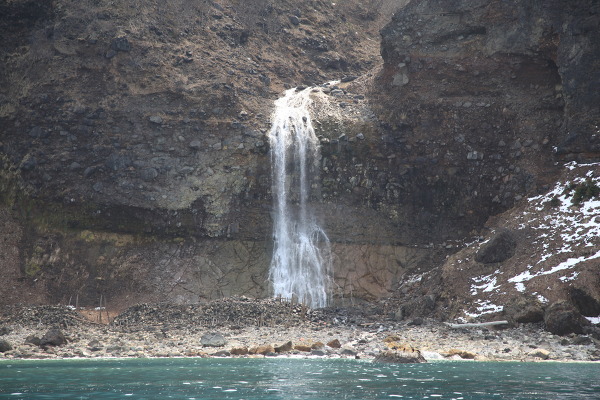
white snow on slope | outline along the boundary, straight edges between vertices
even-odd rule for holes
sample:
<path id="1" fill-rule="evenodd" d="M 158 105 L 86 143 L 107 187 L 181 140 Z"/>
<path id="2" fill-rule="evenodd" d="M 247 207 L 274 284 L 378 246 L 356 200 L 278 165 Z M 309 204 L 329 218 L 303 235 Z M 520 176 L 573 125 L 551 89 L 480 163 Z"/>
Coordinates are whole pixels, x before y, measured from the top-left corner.
<path id="1" fill-rule="evenodd" d="M 588 179 L 600 187 L 599 164 L 582 164 L 570 163 L 565 166 L 573 177 L 563 182 L 559 182 L 548 193 L 527 199 L 529 206 L 516 218 L 517 228 L 531 238 L 532 251 L 531 258 L 526 270 L 514 276 L 506 276 L 499 269 L 490 274 L 473 278 L 470 287 L 470 295 L 481 297 L 483 296 L 494 299 L 495 295 L 506 294 L 506 285 L 513 285 L 516 290 L 523 293 L 528 292 L 528 282 L 542 276 L 553 275 L 562 283 L 568 283 L 577 279 L 580 272 L 572 270 L 579 264 L 596 260 L 600 266 L 600 199 L 595 198 L 576 205 L 572 204 L 572 193 L 566 193 L 565 188 L 583 183 Z M 489 300 L 478 300 L 477 312 L 466 313 L 473 317 L 492 312 L 501 307 L 493 305 Z M 543 303 L 546 299 L 538 293 L 531 293 L 538 296 Z M 550 202 L 559 203 L 552 206 Z M 486 242 L 476 244 L 481 246 Z"/>

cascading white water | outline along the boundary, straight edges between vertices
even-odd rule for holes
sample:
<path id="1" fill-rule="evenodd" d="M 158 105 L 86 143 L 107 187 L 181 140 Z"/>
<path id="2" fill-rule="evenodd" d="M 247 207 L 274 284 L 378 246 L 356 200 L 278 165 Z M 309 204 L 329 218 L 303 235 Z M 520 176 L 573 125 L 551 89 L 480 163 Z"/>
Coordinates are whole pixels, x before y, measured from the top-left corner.
<path id="1" fill-rule="evenodd" d="M 270 277 L 276 297 L 294 298 L 314 308 L 327 306 L 331 268 L 330 243 L 323 229 L 318 225 L 309 205 L 310 192 L 319 170 L 319 143 L 313 128 L 309 111 L 311 87 L 300 91 L 293 89 L 286 91 L 285 96 L 276 101 L 269 138 L 271 147 L 274 205 L 274 247 L 270 270 Z"/>

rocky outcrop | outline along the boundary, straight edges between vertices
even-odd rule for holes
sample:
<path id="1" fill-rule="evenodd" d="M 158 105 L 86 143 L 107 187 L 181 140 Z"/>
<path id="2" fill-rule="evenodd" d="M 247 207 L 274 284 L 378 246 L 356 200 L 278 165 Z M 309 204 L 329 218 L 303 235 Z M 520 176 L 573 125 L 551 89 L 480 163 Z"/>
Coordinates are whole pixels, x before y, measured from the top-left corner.
<path id="1" fill-rule="evenodd" d="M 544 319 L 544 308 L 542 304 L 538 299 L 526 297 L 518 297 L 507 303 L 503 310 L 505 315 L 512 321 L 519 323 L 533 323 L 542 322 Z"/>
<path id="2" fill-rule="evenodd" d="M 584 327 L 590 325 L 586 319 L 582 317 L 574 306 L 565 302 L 558 302 L 551 305 L 545 310 L 544 317 L 544 322 L 547 330 L 557 335 L 566 335 L 572 333 L 576 333 L 580 334 L 584 332 Z"/>
<path id="3" fill-rule="evenodd" d="M 595 297 L 582 288 L 573 287 L 569 289 L 569 295 L 572 302 L 583 316 L 593 317 L 600 316 L 600 299 L 597 297 Z"/>
<path id="4" fill-rule="evenodd" d="M 505 229 L 497 234 L 478 250 L 475 256 L 475 260 L 485 264 L 502 262 L 510 258 L 514 255 L 517 244 L 513 233 Z"/>

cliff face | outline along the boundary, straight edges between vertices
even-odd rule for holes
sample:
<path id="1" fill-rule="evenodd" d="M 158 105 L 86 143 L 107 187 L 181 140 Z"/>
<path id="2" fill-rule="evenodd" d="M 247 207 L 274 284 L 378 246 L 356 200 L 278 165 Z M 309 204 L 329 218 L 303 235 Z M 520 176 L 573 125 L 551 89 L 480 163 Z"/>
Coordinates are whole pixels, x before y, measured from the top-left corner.
<path id="1" fill-rule="evenodd" d="M 597 185 L 598 165 L 592 163 L 600 158 L 598 70 L 600 10 L 595 2 L 425 1 L 412 1 L 382 31 L 382 53 L 385 63 L 372 96 L 377 115 L 391 125 L 388 133 L 406 161 L 416 165 L 417 156 L 428 160 L 424 182 L 434 181 L 448 193 L 423 205 L 422 211 L 434 216 L 432 237 L 449 229 L 467 236 L 468 228 L 475 228 L 484 244 L 475 241 L 465 249 L 448 258 L 441 270 L 407 279 L 400 288 L 407 303 L 424 291 L 432 299 L 426 309 L 433 313 L 435 298 L 440 316 L 496 314 L 518 297 L 537 297 L 547 304 L 563 300 L 574 302 L 571 292 L 584 293 L 593 305 L 600 297 L 596 284 L 598 243 L 585 238 L 596 230 L 593 220 L 585 226 L 587 208 L 597 215 L 599 206 L 590 199 L 588 205 L 574 206 L 570 199 L 562 198 L 564 210 L 558 211 L 547 204 L 553 196 L 560 196 L 566 183 L 555 185 L 566 161 L 591 162 L 589 170 L 577 169 L 561 181 L 582 182 L 589 178 L 591 187 Z M 514 206 L 513 210 L 489 220 L 482 230 L 478 230 L 488 218 Z M 540 193 L 546 201 L 527 197 Z"/>
<path id="2" fill-rule="evenodd" d="M 430 92 L 443 101 L 452 97 L 473 96 L 475 100 L 487 103 L 492 99 L 500 97 L 518 117 L 530 114 L 529 107 L 538 112 L 554 110 L 562 112 L 562 118 L 545 127 L 549 131 L 557 132 L 553 143 L 560 158 L 569 160 L 597 158 L 600 145 L 597 134 L 598 110 L 597 70 L 599 7 L 595 1 L 558 2 L 521 2 L 509 3 L 501 1 L 455 2 L 422 1 L 413 2 L 382 31 L 382 54 L 386 64 L 386 72 L 392 85 L 401 87 L 410 80 L 411 74 L 420 83 L 432 83 L 436 90 Z M 544 129 L 538 120 L 549 116 L 535 114 L 521 123 L 520 132 Z M 533 103 L 525 110 L 520 107 L 529 98 L 538 100 L 537 108 Z"/>
<path id="3" fill-rule="evenodd" d="M 314 94 L 315 125 L 322 144 L 320 191 L 314 205 L 332 242 L 337 297 L 375 299 L 395 294 L 454 297 L 453 283 L 443 286 L 442 262 L 474 237 L 485 234 L 484 222 L 492 215 L 504 212 L 528 196 L 551 189 L 562 169 L 556 162 L 593 160 L 600 157 L 598 69 L 598 7 L 594 2 L 412 1 L 381 31 L 381 48 L 373 28 L 382 18 L 365 3 L 234 1 L 56 1 L 47 3 L 19 0 L 1 5 L 0 29 L 3 33 L 0 105 L 2 174 L 2 270 L 11 282 L 0 289 L 4 302 L 69 302 L 78 297 L 83 305 L 94 305 L 101 293 L 118 309 L 140 301 L 193 302 L 235 294 L 268 295 L 267 270 L 271 252 L 271 179 L 267 131 L 273 103 L 284 88 L 346 78 L 334 88 L 326 87 Z M 431 270 L 429 283 L 416 287 L 410 278 Z"/>
<path id="4" fill-rule="evenodd" d="M 260 296 L 268 294 L 267 275 L 271 242 L 270 163 L 266 136 L 274 100 L 288 87 L 315 84 L 363 72 L 379 63 L 377 33 L 372 24 L 380 16 L 356 1 L 338 7 L 327 2 L 211 1 L 56 1 L 43 3 L 20 0 L 1 4 L 0 29 L 3 33 L 0 105 L 2 169 L 0 181 L 5 219 L 3 248 L 9 256 L 2 265 L 11 283 L 1 289 L 5 301 L 66 302 L 79 296 L 81 304 L 94 304 L 103 292 L 119 308 L 141 300 L 194 301 L 236 293 Z M 387 271 L 385 261 L 370 261 L 378 271 Z M 388 257 L 395 258 L 394 251 L 382 250 Z"/>
<path id="5" fill-rule="evenodd" d="M 438 217 L 436 226 L 452 220 L 451 229 L 463 228 L 461 234 L 468 233 L 468 227 L 480 225 L 488 216 L 512 206 L 526 194 L 541 190 L 555 178 L 555 161 L 598 159 L 600 146 L 597 130 L 598 120 L 598 92 L 578 87 L 588 79 L 597 80 L 598 73 L 592 65 L 598 52 L 596 31 L 582 28 L 598 18 L 591 3 L 504 2 L 500 1 L 462 2 L 420 1 L 411 3 L 382 30 L 382 53 L 385 63 L 373 96 L 378 116 L 391 125 L 387 132 L 395 154 L 402 154 L 401 160 L 415 165 L 418 157 L 428 166 L 423 168 L 426 182 L 434 182 L 444 191 L 423 208 Z M 434 197 L 440 190 L 433 188 Z"/>

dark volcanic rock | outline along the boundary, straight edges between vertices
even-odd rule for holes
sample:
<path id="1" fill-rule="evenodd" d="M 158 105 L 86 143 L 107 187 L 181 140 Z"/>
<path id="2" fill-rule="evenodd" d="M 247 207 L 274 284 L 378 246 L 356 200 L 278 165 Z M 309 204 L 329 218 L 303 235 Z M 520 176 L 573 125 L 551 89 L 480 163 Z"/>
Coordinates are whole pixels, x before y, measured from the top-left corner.
<path id="1" fill-rule="evenodd" d="M 546 330 L 557 335 L 566 335 L 572 333 L 576 333 L 580 334 L 584 332 L 584 327 L 591 324 L 584 318 L 574 306 L 566 302 L 558 302 L 549 306 L 546 310 L 544 316 L 544 321 Z"/>
<path id="2" fill-rule="evenodd" d="M 31 344 L 36 346 L 40 346 L 41 344 L 41 340 L 38 336 L 34 335 L 30 335 L 25 339 L 25 343 Z"/>
<path id="3" fill-rule="evenodd" d="M 3 353 L 12 350 L 13 347 L 12 346 L 9 342 L 3 339 L 0 339 L 0 353 Z"/>
<path id="4" fill-rule="evenodd" d="M 504 312 L 509 320 L 519 323 L 534 323 L 544 321 L 544 311 L 543 306 L 536 298 L 528 298 L 520 297 L 515 299 L 514 299 L 504 307 Z"/>
<path id="5" fill-rule="evenodd" d="M 111 49 L 115 51 L 119 51 L 128 52 L 131 50 L 131 45 L 127 37 L 122 36 L 114 39 L 111 43 Z"/>
<path id="6" fill-rule="evenodd" d="M 487 264 L 490 263 L 496 263 L 504 261 L 512 257 L 515 253 L 517 243 L 512 232 L 505 230 L 496 235 L 480 248 L 475 257 L 476 261 Z"/>
<path id="7" fill-rule="evenodd" d="M 185 305 L 163 304 L 141 304 L 131 307 L 115 318 L 111 324 L 113 327 L 125 330 L 135 330 L 139 329 L 146 330 L 151 327 L 161 325 L 166 321 L 172 324 L 207 326 L 220 327 L 228 327 L 233 325 L 244 326 L 259 326 L 285 323 L 293 326 L 301 324 L 307 311 L 300 306 L 292 306 L 288 303 L 280 302 L 274 299 L 268 299 L 252 300 L 244 297 L 216 300 L 205 304 Z"/>
<path id="8" fill-rule="evenodd" d="M 571 299 L 575 305 L 582 315 L 591 317 L 595 317 L 600 315 L 600 299 L 595 298 L 585 291 L 581 289 L 577 288 L 572 288 L 569 292 Z"/>
<path id="9" fill-rule="evenodd" d="M 59 346 L 63 345 L 67 343 L 67 341 L 63 333 L 60 329 L 50 329 L 43 335 L 40 341 L 40 346 Z"/>
<path id="10" fill-rule="evenodd" d="M 6 321 L 12 324 L 18 324 L 24 326 L 35 326 L 39 325 L 52 326 L 79 326 L 88 323 L 77 312 L 67 307 L 61 306 L 45 305 L 47 306 L 15 306 L 5 307 L 2 312 Z"/>

